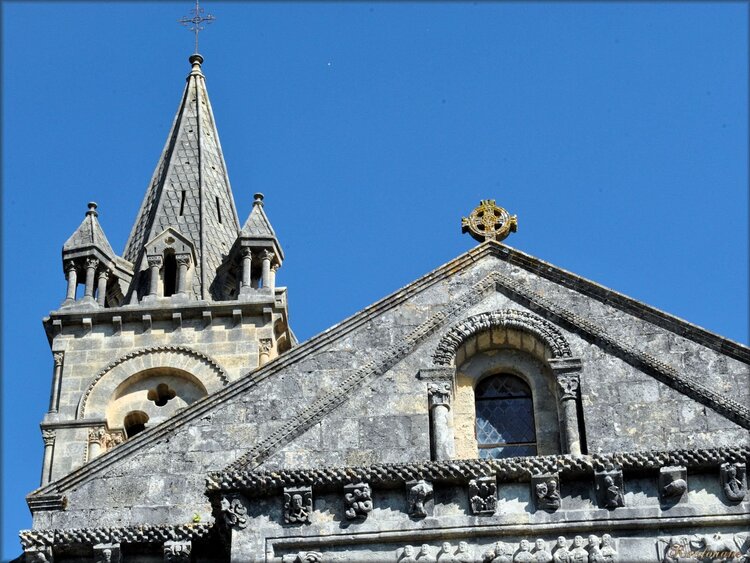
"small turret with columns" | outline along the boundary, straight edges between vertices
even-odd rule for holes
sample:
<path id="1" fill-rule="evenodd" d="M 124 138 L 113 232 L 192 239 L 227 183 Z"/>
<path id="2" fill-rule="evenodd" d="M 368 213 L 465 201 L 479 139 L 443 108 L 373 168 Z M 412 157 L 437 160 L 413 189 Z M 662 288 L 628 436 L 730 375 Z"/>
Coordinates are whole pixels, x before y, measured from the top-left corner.
<path id="1" fill-rule="evenodd" d="M 262 193 L 255 193 L 253 207 L 242 229 L 234 246 L 233 254 L 237 259 L 241 273 L 239 283 L 239 300 L 252 295 L 259 289 L 274 290 L 276 272 L 283 262 L 284 255 L 275 233 L 265 212 Z"/>
<path id="2" fill-rule="evenodd" d="M 119 305 L 132 278 L 133 271 L 132 264 L 116 255 L 110 245 L 98 221 L 97 203 L 90 202 L 84 220 L 63 246 L 62 259 L 67 281 L 67 292 L 62 307 L 99 307 Z M 83 296 L 79 298 L 77 294 L 77 287 L 81 282 L 85 283 Z"/>

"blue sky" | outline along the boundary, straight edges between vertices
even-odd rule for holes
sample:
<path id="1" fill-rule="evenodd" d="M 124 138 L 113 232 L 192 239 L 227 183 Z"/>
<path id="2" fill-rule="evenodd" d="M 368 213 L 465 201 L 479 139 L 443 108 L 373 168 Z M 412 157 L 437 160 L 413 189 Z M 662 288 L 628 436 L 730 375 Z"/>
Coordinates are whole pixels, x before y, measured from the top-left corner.
<path id="1" fill-rule="evenodd" d="M 475 241 L 460 233 L 460 221 L 481 199 L 492 198 L 518 216 L 520 230 L 505 241 L 512 246 L 739 342 L 748 343 L 748 5 L 737 3 L 282 3 L 204 2 L 217 19 L 202 35 L 203 67 L 241 220 L 249 213 L 254 191 L 266 193 L 266 208 L 287 255 L 277 281 L 289 287 L 290 321 L 300 340 L 313 335 L 472 247 Z M 3 3 L 3 464 L 3 561 L 19 553 L 17 530 L 31 526 L 23 496 L 38 486 L 42 452 L 39 423 L 48 404 L 52 359 L 40 320 L 62 302 L 65 288 L 59 249 L 83 218 L 88 200 L 99 202 L 100 220 L 114 249 L 121 252 L 179 103 L 194 39 L 176 20 L 188 13 L 191 3 L 51 3 L 9 2 Z"/>

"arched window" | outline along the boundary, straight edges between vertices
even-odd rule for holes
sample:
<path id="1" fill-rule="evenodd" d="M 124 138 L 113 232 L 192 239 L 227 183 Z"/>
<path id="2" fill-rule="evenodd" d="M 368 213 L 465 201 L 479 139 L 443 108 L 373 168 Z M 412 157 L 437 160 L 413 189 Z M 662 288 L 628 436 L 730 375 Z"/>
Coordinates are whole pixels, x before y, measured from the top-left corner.
<path id="1" fill-rule="evenodd" d="M 145 424 L 148 422 L 149 418 L 147 414 L 141 411 L 132 411 L 125 416 L 123 424 L 127 438 L 131 438 L 138 433 L 145 430 Z"/>
<path id="2" fill-rule="evenodd" d="M 175 252 L 166 252 L 164 256 L 164 268 L 163 272 L 164 290 L 163 294 L 165 298 L 171 296 L 176 292 L 177 272 L 177 266 Z"/>
<path id="3" fill-rule="evenodd" d="M 479 451 L 479 457 L 485 459 L 537 455 L 537 448 L 532 395 L 529 387 L 521 378 L 508 374 L 501 374 L 488 377 L 480 381 L 475 390 L 476 424 L 476 435 Z"/>

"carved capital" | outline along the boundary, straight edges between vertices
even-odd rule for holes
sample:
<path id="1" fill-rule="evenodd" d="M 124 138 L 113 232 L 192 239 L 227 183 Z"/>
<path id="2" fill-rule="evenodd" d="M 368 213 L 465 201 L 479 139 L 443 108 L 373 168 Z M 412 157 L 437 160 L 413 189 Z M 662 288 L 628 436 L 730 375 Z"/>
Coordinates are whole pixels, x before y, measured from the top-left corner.
<path id="1" fill-rule="evenodd" d="M 192 546 L 190 541 L 166 541 L 163 547 L 164 561 L 168 563 L 189 563 L 191 559 L 191 552 Z"/>
<path id="2" fill-rule="evenodd" d="M 275 255 L 272 251 L 266 250 L 265 249 L 262 253 L 262 260 L 266 261 L 264 260 L 272 261 Z"/>
<path id="3" fill-rule="evenodd" d="M 111 271 L 107 268 L 101 268 L 98 273 L 98 277 L 101 281 L 102 278 L 105 281 L 107 281 L 111 275 Z"/>
<path id="4" fill-rule="evenodd" d="M 273 344 L 273 339 L 267 339 L 261 338 L 259 341 L 259 350 L 261 354 L 269 354 L 272 348 Z"/>
<path id="5" fill-rule="evenodd" d="M 277 272 L 280 267 L 280 264 L 278 263 L 276 263 L 271 266 L 271 270 L 275 273 Z"/>
<path id="6" fill-rule="evenodd" d="M 429 405 L 430 409 L 440 405 L 443 405 L 450 408 L 451 383 L 445 382 L 430 382 L 427 387 L 429 400 Z"/>
<path id="7" fill-rule="evenodd" d="M 191 263 L 191 257 L 190 253 L 180 253 L 175 255 L 175 259 L 178 266 L 187 265 L 188 267 Z"/>
<path id="8" fill-rule="evenodd" d="M 63 361 L 64 357 L 64 352 L 56 352 L 54 353 L 53 354 L 54 366 L 57 368 L 61 366 L 62 366 Z"/>
<path id="9" fill-rule="evenodd" d="M 561 400 L 565 400 L 576 399 L 578 395 L 579 385 L 579 375 L 572 373 L 565 373 L 557 376 L 556 380 L 557 380 Z"/>
<path id="10" fill-rule="evenodd" d="M 247 510 L 240 495 L 230 495 L 222 496 L 220 503 L 220 508 L 225 524 L 228 528 L 245 529 L 248 525 Z"/>
<path id="11" fill-rule="evenodd" d="M 163 259 L 161 255 L 149 255 L 151 256 L 147 256 L 147 261 L 150 268 L 161 267 L 162 263 L 163 263 Z"/>
<path id="12" fill-rule="evenodd" d="M 49 429 L 43 429 L 42 432 L 42 436 L 45 447 L 53 445 L 55 440 L 55 430 Z"/>
<path id="13" fill-rule="evenodd" d="M 248 247 L 243 247 L 240 252 L 241 252 L 241 256 L 246 259 L 251 259 L 252 257 L 252 252 L 250 248 Z"/>
<path id="14" fill-rule="evenodd" d="M 96 258 L 87 258 L 85 263 L 87 269 L 96 269 L 99 265 L 100 261 Z"/>
<path id="15" fill-rule="evenodd" d="M 69 260 L 64 263 L 64 268 L 67 274 L 71 271 L 75 271 L 77 269 L 75 261 L 71 260 Z"/>
<path id="16" fill-rule="evenodd" d="M 97 428 L 90 428 L 88 435 L 88 444 L 99 444 L 103 449 L 105 446 L 105 440 L 107 433 L 104 427 Z"/>

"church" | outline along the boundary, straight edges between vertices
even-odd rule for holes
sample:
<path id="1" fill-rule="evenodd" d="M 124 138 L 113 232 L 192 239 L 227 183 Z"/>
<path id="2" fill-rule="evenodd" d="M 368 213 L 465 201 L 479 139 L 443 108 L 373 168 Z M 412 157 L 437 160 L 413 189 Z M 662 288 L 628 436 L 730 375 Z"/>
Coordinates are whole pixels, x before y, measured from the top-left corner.
<path id="1" fill-rule="evenodd" d="M 383 563 L 746 562 L 750 560 L 750 496 L 746 491 L 750 453 L 750 349 L 504 244 L 519 222 L 493 199 L 482 200 L 461 222 L 477 246 L 303 343 L 297 341 L 288 320 L 295 296 L 275 282 L 285 254 L 272 225 L 273 209 L 258 192 L 248 217 L 238 218 L 203 72 L 203 57 L 194 53 L 177 113 L 122 256 L 113 251 L 93 201 L 62 248 L 65 297 L 44 321 L 52 372 L 49 408 L 41 423 L 44 450 L 41 486 L 26 496 L 34 527 L 19 533 L 25 562 L 152 562 Z"/>

